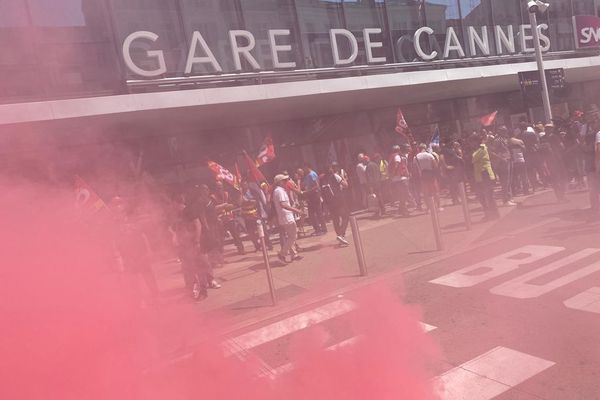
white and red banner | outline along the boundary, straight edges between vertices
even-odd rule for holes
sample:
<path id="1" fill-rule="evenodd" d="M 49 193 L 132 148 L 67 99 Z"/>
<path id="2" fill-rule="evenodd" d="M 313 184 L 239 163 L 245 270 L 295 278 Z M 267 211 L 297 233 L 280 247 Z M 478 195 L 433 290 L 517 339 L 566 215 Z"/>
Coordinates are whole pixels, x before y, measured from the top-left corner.
<path id="1" fill-rule="evenodd" d="M 593 48 L 600 47 L 600 17 L 589 15 L 578 15 L 573 17 L 573 21 L 576 45 L 577 48 Z"/>
<path id="2" fill-rule="evenodd" d="M 239 190 L 239 186 L 237 182 L 236 177 L 228 170 L 219 164 L 213 161 L 208 161 L 208 166 L 213 173 L 217 181 L 223 181 L 229 184 L 238 190 Z"/>
<path id="3" fill-rule="evenodd" d="M 276 158 L 275 150 L 272 137 L 269 133 L 265 139 L 259 151 L 259 153 L 256 159 L 256 163 L 259 167 L 269 162 L 270 162 Z"/>

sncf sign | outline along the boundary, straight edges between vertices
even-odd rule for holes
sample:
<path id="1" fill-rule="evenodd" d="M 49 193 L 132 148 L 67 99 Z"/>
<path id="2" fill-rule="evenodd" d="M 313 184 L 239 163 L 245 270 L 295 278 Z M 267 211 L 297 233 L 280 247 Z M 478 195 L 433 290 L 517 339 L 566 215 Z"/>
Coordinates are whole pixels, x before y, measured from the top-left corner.
<path id="1" fill-rule="evenodd" d="M 600 47 L 600 17 L 584 15 L 582 15 L 573 17 L 576 44 L 577 48 L 587 48 Z"/>

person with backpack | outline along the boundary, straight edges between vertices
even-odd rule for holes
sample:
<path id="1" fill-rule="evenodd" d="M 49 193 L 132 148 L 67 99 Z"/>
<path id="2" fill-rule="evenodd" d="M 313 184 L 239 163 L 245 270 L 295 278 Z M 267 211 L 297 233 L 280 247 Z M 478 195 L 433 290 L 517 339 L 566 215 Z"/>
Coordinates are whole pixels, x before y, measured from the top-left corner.
<path id="1" fill-rule="evenodd" d="M 346 179 L 337 172 L 338 168 L 334 162 L 329 168 L 322 181 L 322 192 L 324 200 L 330 212 L 336 235 L 336 240 L 343 246 L 347 246 L 350 244 L 345 238 L 350 215 L 350 210 L 346 194 L 348 187 L 348 183 Z"/>

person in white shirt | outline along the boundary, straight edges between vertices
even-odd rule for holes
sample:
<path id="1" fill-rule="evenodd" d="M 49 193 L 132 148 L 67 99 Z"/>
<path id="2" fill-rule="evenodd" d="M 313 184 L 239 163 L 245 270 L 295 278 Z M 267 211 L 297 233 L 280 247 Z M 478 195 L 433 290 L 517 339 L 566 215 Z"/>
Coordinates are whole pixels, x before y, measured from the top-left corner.
<path id="1" fill-rule="evenodd" d="M 288 264 L 287 258 L 288 254 L 291 255 L 292 260 L 298 260 L 302 258 L 296 251 L 294 247 L 297 237 L 297 226 L 295 220 L 295 214 L 302 214 L 302 211 L 291 206 L 289 197 L 285 186 L 290 178 L 286 175 L 281 174 L 274 177 L 274 182 L 276 186 L 273 192 L 272 199 L 276 211 L 278 224 L 281 230 L 281 235 L 282 241 L 281 246 L 281 250 L 277 257 L 285 264 Z"/>
<path id="2" fill-rule="evenodd" d="M 420 152 L 415 157 L 415 162 L 421 177 L 422 193 L 425 198 L 432 197 L 434 202 L 434 206 L 438 208 L 439 212 L 444 210 L 440 206 L 439 190 L 438 181 L 439 165 L 436 157 L 427 151 L 427 145 L 422 144 L 419 146 Z"/>

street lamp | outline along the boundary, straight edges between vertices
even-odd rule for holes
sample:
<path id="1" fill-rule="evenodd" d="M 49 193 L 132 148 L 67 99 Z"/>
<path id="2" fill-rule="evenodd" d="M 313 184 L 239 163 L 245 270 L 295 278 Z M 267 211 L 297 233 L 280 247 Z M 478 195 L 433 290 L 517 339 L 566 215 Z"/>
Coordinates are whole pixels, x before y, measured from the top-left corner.
<path id="1" fill-rule="evenodd" d="M 542 87 L 542 97 L 546 122 L 547 123 L 551 123 L 553 118 L 551 108 L 547 82 L 544 68 L 542 52 L 539 37 L 539 36 L 536 12 L 544 13 L 550 5 L 539 0 L 530 0 L 527 4 L 529 14 L 530 24 L 532 27 L 536 60 L 538 69 L 540 76 L 540 83 Z"/>

